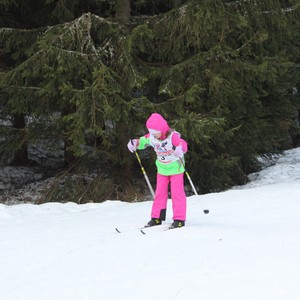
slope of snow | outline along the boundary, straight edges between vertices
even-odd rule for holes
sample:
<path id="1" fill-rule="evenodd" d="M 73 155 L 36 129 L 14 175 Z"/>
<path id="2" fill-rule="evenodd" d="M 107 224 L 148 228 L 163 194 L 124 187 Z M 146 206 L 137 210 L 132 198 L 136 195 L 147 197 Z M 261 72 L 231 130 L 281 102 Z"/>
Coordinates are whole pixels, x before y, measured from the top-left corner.
<path id="1" fill-rule="evenodd" d="M 253 176 L 256 180 L 243 187 L 239 187 L 225 192 L 188 197 L 188 217 L 186 227 L 179 229 L 164 231 L 166 225 L 159 227 L 148 229 L 146 235 L 142 235 L 138 229 L 148 221 L 152 202 L 130 203 L 109 200 L 100 204 L 87 204 L 83 205 L 51 203 L 38 206 L 26 204 L 12 206 L 0 205 L 0 300 L 7 300 L 142 300 L 179 299 L 200 300 L 300 300 L 299 272 L 300 263 L 300 147 L 286 152 L 274 165 Z M 172 217 L 171 200 L 169 203 L 166 224 L 170 224 Z M 209 209 L 210 213 L 205 215 L 202 209 Z M 121 235 L 115 231 L 115 226 L 122 231 Z"/>

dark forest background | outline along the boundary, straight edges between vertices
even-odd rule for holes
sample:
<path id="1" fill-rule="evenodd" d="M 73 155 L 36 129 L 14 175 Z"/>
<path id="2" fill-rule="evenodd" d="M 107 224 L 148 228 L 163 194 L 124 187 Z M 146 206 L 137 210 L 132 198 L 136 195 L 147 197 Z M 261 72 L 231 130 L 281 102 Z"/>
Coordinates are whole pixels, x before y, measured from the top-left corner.
<path id="1" fill-rule="evenodd" d="M 108 199 L 136 200 L 144 197 L 142 174 L 135 158 L 126 148 L 128 140 L 146 133 L 145 122 L 152 112 L 160 112 L 190 145 L 186 158 L 187 168 L 199 193 L 220 191 L 246 182 L 248 174 L 261 168 L 258 157 L 267 157 L 293 147 L 299 146 L 300 74 L 300 0 L 247 0 L 243 1 L 213 0 L 85 0 L 0 0 L 0 165 L 36 165 L 49 169 L 30 149 L 39 149 L 46 159 L 55 153 L 62 153 L 60 165 L 50 166 L 56 176 L 70 174 L 77 175 L 76 180 L 64 181 L 64 186 L 52 186 L 47 193 L 47 200 L 57 200 L 61 189 L 67 189 L 68 200 L 77 202 L 100 201 Z M 152 182 L 156 182 L 153 152 L 145 150 L 141 155 L 144 166 Z M 82 174 L 96 174 L 87 184 Z"/>

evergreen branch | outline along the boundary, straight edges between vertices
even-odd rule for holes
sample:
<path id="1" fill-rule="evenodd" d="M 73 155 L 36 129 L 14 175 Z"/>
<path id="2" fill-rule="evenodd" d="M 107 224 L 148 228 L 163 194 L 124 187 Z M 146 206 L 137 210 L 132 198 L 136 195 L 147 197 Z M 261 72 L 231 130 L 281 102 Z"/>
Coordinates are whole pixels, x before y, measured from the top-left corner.
<path id="1" fill-rule="evenodd" d="M 84 20 L 88 17 L 89 18 L 93 18 L 103 23 L 105 23 L 109 25 L 116 25 L 117 23 L 101 17 L 94 14 L 88 13 L 86 13 L 84 14 L 78 18 L 69 22 L 65 22 L 60 24 L 57 24 L 52 26 L 48 26 L 48 28 L 45 32 L 45 33 L 49 33 L 50 30 L 54 28 L 58 28 L 63 26 L 64 27 L 70 27 L 74 25 L 75 23 L 79 23 L 80 21 Z"/>
<path id="2" fill-rule="evenodd" d="M 258 4 L 254 2 L 256 1 L 250 0 L 245 0 L 241 1 L 235 1 L 227 3 L 224 4 L 229 6 L 233 5 L 237 5 L 237 4 L 241 5 L 249 3 L 255 5 L 257 5 Z M 282 7 L 281 11 L 284 13 L 289 13 L 299 8 L 299 4 L 293 6 L 291 6 L 287 8 L 283 9 Z M 261 13 L 265 14 L 274 13 L 271 11 L 266 10 L 268 11 L 261 11 Z"/>
<path id="3" fill-rule="evenodd" d="M 93 19 L 100 21 L 109 25 L 116 24 L 112 22 L 98 16 L 94 15 L 90 13 L 86 13 L 80 17 L 70 22 L 65 23 L 49 27 L 44 33 L 41 41 L 43 38 L 47 41 L 47 37 L 52 35 L 51 30 L 62 27 L 63 31 L 59 34 L 55 34 L 50 43 L 57 46 L 58 42 L 62 45 L 66 44 L 66 37 L 70 38 L 73 44 L 80 42 L 79 43 L 80 51 L 84 53 L 84 49 L 90 48 L 88 49 L 97 56 L 99 56 L 99 51 L 96 47 L 91 36 L 92 20 Z M 109 44 L 107 43 L 103 48 Z M 70 46 L 68 42 L 68 47 Z M 47 42 L 46 46 L 48 46 Z"/>
<path id="4" fill-rule="evenodd" d="M 24 32 L 28 33 L 37 32 L 43 32 L 44 30 L 40 28 L 28 29 L 11 28 L 7 27 L 2 27 L 4 28 L 0 28 L 0 33 L 14 33 L 12 32 L 20 33 Z"/>
<path id="5" fill-rule="evenodd" d="M 46 52 L 45 50 L 40 50 L 38 51 L 34 54 L 31 56 L 25 61 L 20 64 L 13 70 L 14 72 L 19 70 L 20 69 L 25 66 L 25 68 L 28 64 L 33 63 L 34 63 L 34 59 L 40 55 Z"/>
<path id="6" fill-rule="evenodd" d="M 2 87 L 11 87 L 13 88 L 27 90 L 25 89 L 32 90 L 40 90 L 40 88 L 38 87 L 27 86 L 11 85 L 0 85 Z"/>
<path id="7" fill-rule="evenodd" d="M 250 39 L 243 44 L 242 46 L 235 50 L 238 52 L 240 51 L 250 44 L 255 41 L 258 36 L 259 38 L 259 33 L 254 34 L 251 38 L 252 39 Z"/>
<path id="8" fill-rule="evenodd" d="M 92 54 L 80 52 L 73 50 L 71 50 L 63 49 L 57 46 L 52 46 L 49 48 L 54 49 L 55 49 L 62 53 L 65 53 L 71 55 L 69 56 L 74 56 L 76 55 L 87 58 L 92 57 L 94 57 L 94 55 Z M 95 54 L 98 56 L 99 56 L 99 53 Z"/>
<path id="9" fill-rule="evenodd" d="M 99 21 L 105 23 L 109 25 L 116 25 L 119 23 L 115 22 L 114 22 L 110 20 L 99 16 L 94 14 L 91 14 L 89 13 L 92 19 L 93 18 L 94 18 Z"/>
<path id="10" fill-rule="evenodd" d="M 92 57 L 93 57 L 93 55 L 71 50 L 62 49 L 56 46 L 50 46 L 52 47 L 48 47 L 48 49 L 43 49 L 39 50 L 25 61 L 20 64 L 14 69 L 8 72 L 11 73 L 11 72 L 15 73 L 23 69 L 25 69 L 28 67 L 26 66 L 31 66 L 38 61 L 40 61 L 42 56 L 45 55 L 47 56 L 47 52 L 48 53 L 50 49 L 55 49 L 60 52 L 68 54 L 73 57 L 73 56 L 77 56 L 85 58 Z"/>
<path id="11" fill-rule="evenodd" d="M 299 5 L 297 5 L 295 6 L 284 9 L 281 9 L 281 12 L 284 13 L 290 13 L 297 9 L 298 9 Z M 260 13 L 265 14 L 269 14 L 274 12 L 271 11 L 263 11 Z"/>

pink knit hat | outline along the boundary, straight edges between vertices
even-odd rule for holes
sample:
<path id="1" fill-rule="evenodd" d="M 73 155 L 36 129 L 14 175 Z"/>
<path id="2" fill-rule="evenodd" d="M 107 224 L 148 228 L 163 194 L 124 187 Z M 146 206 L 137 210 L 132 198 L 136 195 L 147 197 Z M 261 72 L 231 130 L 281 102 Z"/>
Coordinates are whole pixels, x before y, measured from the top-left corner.
<path id="1" fill-rule="evenodd" d="M 152 132 L 161 132 L 162 134 L 166 134 L 170 128 L 167 122 L 161 115 L 157 113 L 153 113 L 148 119 L 146 123 L 146 126 L 149 131 L 152 130 Z"/>

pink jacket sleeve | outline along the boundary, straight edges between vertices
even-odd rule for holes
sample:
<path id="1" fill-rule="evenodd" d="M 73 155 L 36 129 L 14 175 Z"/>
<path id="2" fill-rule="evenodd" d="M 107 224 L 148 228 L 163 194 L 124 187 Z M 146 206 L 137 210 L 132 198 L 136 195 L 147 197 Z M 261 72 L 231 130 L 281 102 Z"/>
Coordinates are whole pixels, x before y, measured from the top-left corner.
<path id="1" fill-rule="evenodd" d="M 180 138 L 180 135 L 178 133 L 174 132 L 172 136 L 172 142 L 173 146 L 177 147 L 177 146 L 181 145 L 182 147 L 183 152 L 186 153 L 188 149 L 188 147 L 187 143 L 184 139 Z"/>

